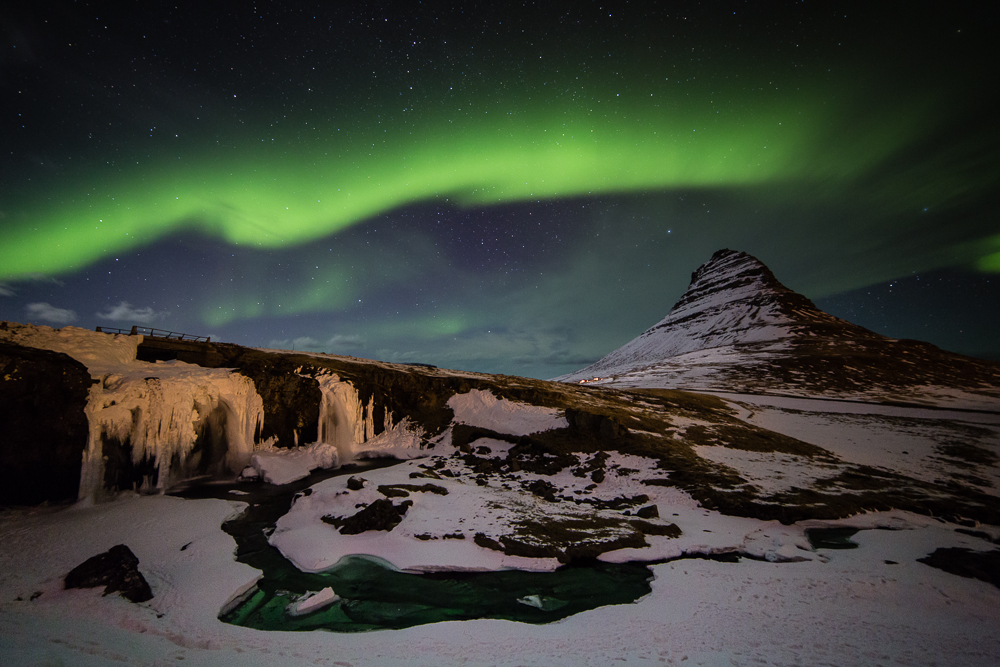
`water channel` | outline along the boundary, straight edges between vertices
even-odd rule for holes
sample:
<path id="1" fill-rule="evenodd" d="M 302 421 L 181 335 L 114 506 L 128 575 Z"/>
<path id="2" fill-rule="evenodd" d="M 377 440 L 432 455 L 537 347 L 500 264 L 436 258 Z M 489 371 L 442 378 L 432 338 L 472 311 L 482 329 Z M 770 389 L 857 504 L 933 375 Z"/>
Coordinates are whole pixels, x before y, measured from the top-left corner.
<path id="1" fill-rule="evenodd" d="M 194 484 L 171 493 L 186 498 L 219 498 L 250 503 L 244 514 L 223 524 L 222 529 L 237 541 L 236 559 L 262 571 L 263 575 L 255 589 L 219 617 L 225 622 L 263 630 L 326 630 L 344 632 L 395 629 L 442 621 L 487 618 L 545 624 L 599 606 L 632 603 L 650 592 L 651 569 L 640 563 L 613 564 L 596 561 L 562 567 L 552 572 L 518 571 L 413 573 L 401 571 L 379 558 L 361 555 L 346 557 L 323 573 L 302 573 L 266 540 L 276 521 L 289 510 L 296 494 L 307 493 L 310 486 L 328 478 L 398 463 L 394 461 L 377 460 L 332 471 L 321 471 L 295 483 L 277 487 L 259 482 L 214 482 Z M 293 613 L 308 594 L 331 588 L 337 599 L 308 613 Z"/>

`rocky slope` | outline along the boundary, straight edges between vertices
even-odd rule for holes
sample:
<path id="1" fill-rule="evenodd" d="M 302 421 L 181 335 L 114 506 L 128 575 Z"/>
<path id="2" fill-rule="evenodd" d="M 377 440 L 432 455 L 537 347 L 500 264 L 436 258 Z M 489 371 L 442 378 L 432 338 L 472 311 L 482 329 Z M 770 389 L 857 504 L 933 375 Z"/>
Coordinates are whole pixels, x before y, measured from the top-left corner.
<path id="1" fill-rule="evenodd" d="M 664 319 L 633 340 L 588 367 L 556 380 L 594 382 L 622 386 L 673 387 L 746 393 L 785 393 L 899 401 L 918 401 L 933 394 L 936 403 L 944 392 L 981 407 L 1000 399 L 1000 364 L 952 354 L 925 342 L 888 338 L 820 311 L 807 298 L 783 286 L 762 262 L 743 252 L 720 250 L 693 273 L 689 288 Z"/>

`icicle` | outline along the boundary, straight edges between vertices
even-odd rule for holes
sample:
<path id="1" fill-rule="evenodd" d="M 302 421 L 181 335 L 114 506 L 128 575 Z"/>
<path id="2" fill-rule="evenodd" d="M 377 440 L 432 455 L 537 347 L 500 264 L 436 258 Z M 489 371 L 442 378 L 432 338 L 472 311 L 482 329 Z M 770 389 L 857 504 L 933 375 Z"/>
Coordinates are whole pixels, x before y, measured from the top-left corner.
<path id="1" fill-rule="evenodd" d="M 363 442 L 367 442 L 375 437 L 374 410 L 375 408 L 374 393 L 370 398 L 367 406 L 364 427 L 364 437 Z"/>
<path id="2" fill-rule="evenodd" d="M 356 400 L 354 402 L 354 417 L 353 421 L 354 425 L 353 442 L 359 444 L 365 442 L 365 428 L 364 407 L 360 401 L 360 397 L 357 397 L 357 392 L 355 391 Z"/>
<path id="3" fill-rule="evenodd" d="M 80 482 L 78 496 L 78 500 L 85 504 L 91 504 L 101 499 L 103 486 L 102 482 L 104 470 L 103 459 L 103 442 L 101 424 L 94 414 L 100 404 L 102 389 L 100 385 L 93 385 L 90 389 L 85 411 L 89 424 L 88 444 L 82 458 Z"/>

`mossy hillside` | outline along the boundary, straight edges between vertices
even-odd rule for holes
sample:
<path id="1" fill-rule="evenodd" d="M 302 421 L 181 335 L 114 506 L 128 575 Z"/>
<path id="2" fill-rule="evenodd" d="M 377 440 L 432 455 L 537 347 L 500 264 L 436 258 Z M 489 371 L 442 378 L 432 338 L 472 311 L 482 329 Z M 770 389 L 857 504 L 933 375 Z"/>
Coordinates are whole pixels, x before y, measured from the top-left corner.
<path id="1" fill-rule="evenodd" d="M 643 389 L 629 390 L 568 384 L 508 376 L 468 373 L 326 355 L 279 354 L 220 344 L 226 363 L 252 375 L 294 375 L 307 385 L 322 373 L 335 373 L 356 388 L 364 404 L 374 397 L 374 405 L 391 413 L 395 424 L 404 417 L 422 428 L 427 444 L 451 427 L 452 443 L 469 450 L 463 454 L 477 475 L 525 470 L 550 475 L 568 467 L 578 470 L 599 453 L 616 451 L 649 459 L 650 465 L 638 473 L 648 484 L 676 486 L 688 492 L 705 507 L 737 515 L 790 522 L 810 518 L 841 518 L 870 510 L 897 508 L 997 523 L 996 498 L 958 480 L 930 483 L 844 463 L 823 448 L 740 421 L 732 407 L 717 397 L 672 390 Z M 499 398 L 562 410 L 570 426 L 518 437 L 453 423 L 454 416 L 447 403 L 452 396 L 475 389 L 490 391 Z M 709 461 L 697 455 L 698 446 L 720 446 L 754 452 L 772 452 L 795 456 L 823 467 L 836 466 L 835 474 L 823 476 L 812 488 L 765 496 L 731 467 Z M 941 454 L 977 463 L 993 463 L 988 450 L 959 444 L 942 450 Z M 515 445 L 502 457 L 476 454 L 475 442 L 483 438 L 503 439 Z M 286 406 L 286 420 L 298 409 L 296 420 L 307 421 L 313 407 Z M 300 392 L 318 411 L 318 387 L 315 395 Z M 585 474 L 603 474 L 603 466 L 593 465 Z"/>

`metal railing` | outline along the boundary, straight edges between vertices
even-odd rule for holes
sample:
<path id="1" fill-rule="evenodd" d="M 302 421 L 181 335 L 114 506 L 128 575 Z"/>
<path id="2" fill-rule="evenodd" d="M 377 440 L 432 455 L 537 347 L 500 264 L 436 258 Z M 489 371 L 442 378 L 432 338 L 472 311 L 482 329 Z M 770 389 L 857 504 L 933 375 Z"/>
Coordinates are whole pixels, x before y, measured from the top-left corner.
<path id="1" fill-rule="evenodd" d="M 210 337 L 198 336 L 152 328 L 133 325 L 130 329 L 125 329 L 97 326 L 95 331 L 110 334 L 141 335 L 158 338 L 196 342 L 210 342 Z"/>

